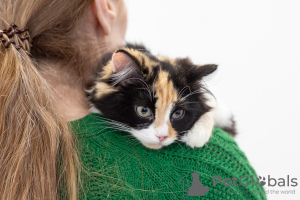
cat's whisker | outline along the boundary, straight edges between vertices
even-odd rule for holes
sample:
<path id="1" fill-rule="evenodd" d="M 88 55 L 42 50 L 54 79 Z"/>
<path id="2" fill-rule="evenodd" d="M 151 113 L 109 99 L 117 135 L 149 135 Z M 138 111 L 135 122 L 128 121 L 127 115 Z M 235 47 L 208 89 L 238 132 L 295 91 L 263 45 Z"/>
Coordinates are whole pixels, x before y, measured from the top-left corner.
<path id="1" fill-rule="evenodd" d="M 114 127 L 110 127 L 114 130 L 118 130 L 119 131 L 126 132 L 128 131 L 121 128 Z"/>
<path id="2" fill-rule="evenodd" d="M 122 123 L 114 120 L 108 119 L 104 119 L 104 122 L 108 123 L 112 123 L 110 122 L 115 123 L 116 123 L 124 125 L 126 125 Z"/>
<path id="3" fill-rule="evenodd" d="M 106 127 L 102 129 L 98 131 L 97 130 L 97 134 L 101 134 L 103 131 L 107 129 L 111 129 L 111 127 Z"/>
<path id="4" fill-rule="evenodd" d="M 119 124 L 125 125 L 127 125 L 121 122 L 117 121 L 107 118 L 105 118 L 104 121 L 106 121 L 115 122 Z"/>
<path id="5" fill-rule="evenodd" d="M 190 86 L 186 86 L 182 88 L 179 93 L 179 98 L 181 98 L 183 93 L 184 93 L 187 88 L 188 88 L 191 93 L 191 91 Z"/>
<path id="6" fill-rule="evenodd" d="M 125 124 L 114 120 L 109 119 L 105 119 L 105 123 L 106 122 L 115 126 L 122 128 L 127 131 L 133 130 L 132 129 L 132 128 Z"/>
<path id="7" fill-rule="evenodd" d="M 127 130 L 131 129 L 129 127 L 117 124 L 118 123 L 109 122 L 109 124 L 111 124 L 117 127 L 129 129 Z"/>
<path id="8" fill-rule="evenodd" d="M 148 92 L 149 92 L 149 96 L 151 97 L 152 96 L 151 93 L 150 89 L 147 83 L 143 80 L 139 78 L 129 78 L 125 80 L 129 80 L 133 79 L 141 81 L 146 87 Z"/>
<path id="9" fill-rule="evenodd" d="M 148 89 L 146 88 L 137 88 L 138 91 L 139 89 L 142 90 L 147 90 L 148 92 Z M 152 95 L 148 96 L 150 95 L 147 96 L 151 99 L 149 100 L 152 101 L 154 99 L 150 96 Z"/>
<path id="10" fill-rule="evenodd" d="M 214 96 L 212 92 L 205 87 L 202 88 L 204 94 L 205 93 L 210 95 L 216 100 L 217 100 L 215 96 Z"/>
<path id="11" fill-rule="evenodd" d="M 132 129 L 129 129 L 125 127 L 121 127 L 114 124 L 110 124 L 113 126 L 109 126 L 111 127 L 109 128 L 116 129 L 123 131 L 128 132 Z"/>
<path id="12" fill-rule="evenodd" d="M 127 127 L 119 126 L 116 124 L 111 123 L 107 122 L 111 125 L 113 126 L 105 127 L 105 129 L 111 129 L 109 128 L 113 129 L 117 129 L 123 131 L 128 131 L 132 130 Z M 95 125 L 103 125 L 103 123 L 95 123 Z M 104 124 L 106 124 L 105 122 Z"/>
<path id="13" fill-rule="evenodd" d="M 203 90 L 202 92 L 200 88 L 199 90 L 196 90 L 190 93 L 182 98 L 181 98 L 179 102 L 183 101 L 190 96 L 196 94 L 203 93 Z"/>
<path id="14" fill-rule="evenodd" d="M 113 125 L 113 127 L 122 129 L 124 131 L 129 131 L 132 130 L 127 127 L 121 126 L 120 126 L 116 124 L 111 123 L 109 124 Z"/>
<path id="15" fill-rule="evenodd" d="M 132 128 L 125 124 L 121 122 L 116 121 L 111 119 L 104 119 L 104 122 L 103 123 L 99 122 L 94 123 L 97 124 L 102 125 L 107 123 L 110 124 L 114 125 L 116 127 L 122 128 L 126 131 L 128 131 L 132 130 Z"/>
<path id="16" fill-rule="evenodd" d="M 180 106 L 187 104 L 199 104 L 199 102 L 184 102 L 177 105 Z"/>

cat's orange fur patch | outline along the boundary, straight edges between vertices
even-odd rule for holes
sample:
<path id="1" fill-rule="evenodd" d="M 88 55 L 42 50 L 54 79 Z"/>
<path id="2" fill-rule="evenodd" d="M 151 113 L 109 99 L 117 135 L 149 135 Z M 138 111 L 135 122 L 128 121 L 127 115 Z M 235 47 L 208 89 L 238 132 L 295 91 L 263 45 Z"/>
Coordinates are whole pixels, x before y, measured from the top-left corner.
<path id="1" fill-rule="evenodd" d="M 151 74 L 154 66 L 156 66 L 158 63 L 150 59 L 150 58 L 139 51 L 134 49 L 124 48 L 122 49 L 126 51 L 130 54 L 136 59 L 138 63 L 142 68 L 142 69 L 144 68 L 148 69 L 149 73 L 148 72 L 147 77 L 143 77 L 145 78 L 150 77 Z"/>
<path id="2" fill-rule="evenodd" d="M 113 70 L 113 62 L 111 61 L 109 61 L 109 63 L 103 67 L 103 69 L 101 73 L 101 79 L 106 79 L 110 78 L 111 74 L 112 76 Z"/>
<path id="3" fill-rule="evenodd" d="M 168 128 L 168 137 L 172 139 L 176 139 L 177 138 L 177 134 L 176 130 L 172 127 L 172 125 L 170 121 L 167 122 Z"/>
<path id="4" fill-rule="evenodd" d="M 161 56 L 157 56 L 157 59 L 160 61 L 164 62 L 168 62 L 174 66 L 176 63 L 176 59 L 173 59 Z"/>
<path id="5" fill-rule="evenodd" d="M 107 84 L 103 82 L 99 82 L 95 85 L 95 89 L 96 91 L 95 96 L 98 98 L 103 97 L 101 96 L 106 95 L 113 92 L 116 92 L 117 90 L 108 84 Z"/>
<path id="6" fill-rule="evenodd" d="M 161 70 L 160 70 L 159 74 L 154 86 L 155 90 L 155 97 L 157 98 L 156 107 L 156 118 L 154 122 L 154 127 L 158 127 L 165 123 L 165 117 L 169 108 L 173 103 L 177 101 L 178 97 L 177 92 L 173 85 L 173 82 L 169 81 L 168 78 L 168 72 Z"/>

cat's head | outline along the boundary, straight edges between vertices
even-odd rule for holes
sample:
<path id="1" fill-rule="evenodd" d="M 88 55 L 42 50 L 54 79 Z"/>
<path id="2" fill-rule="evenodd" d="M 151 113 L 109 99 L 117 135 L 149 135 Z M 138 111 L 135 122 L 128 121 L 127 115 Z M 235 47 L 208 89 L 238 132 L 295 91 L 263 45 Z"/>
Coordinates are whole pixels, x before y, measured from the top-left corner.
<path id="1" fill-rule="evenodd" d="M 118 50 L 112 55 L 110 60 L 103 68 L 90 91 L 89 97 L 91 104 L 120 129 L 127 130 L 144 145 L 149 148 L 156 149 L 166 146 L 178 140 L 190 130 L 194 124 L 204 113 L 208 112 L 210 108 L 206 103 L 205 94 L 207 90 L 201 83 L 202 79 L 216 70 L 217 66 L 212 64 L 208 65 L 194 65 L 188 58 L 178 59 L 172 59 L 152 56 L 149 51 L 141 49 L 122 48 Z"/>

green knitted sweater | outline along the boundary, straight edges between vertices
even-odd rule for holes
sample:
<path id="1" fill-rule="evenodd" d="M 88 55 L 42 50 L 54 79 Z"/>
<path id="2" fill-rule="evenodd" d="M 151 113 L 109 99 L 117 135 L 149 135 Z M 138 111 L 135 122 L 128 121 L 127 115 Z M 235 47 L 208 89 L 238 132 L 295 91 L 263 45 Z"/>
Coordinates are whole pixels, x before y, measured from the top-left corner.
<path id="1" fill-rule="evenodd" d="M 181 143 L 175 143 L 158 150 L 147 149 L 128 133 L 114 130 L 106 123 L 104 118 L 97 114 L 91 114 L 74 122 L 70 122 L 78 139 L 78 147 L 83 167 L 81 178 L 82 183 L 80 191 L 80 199 L 161 199 L 236 199 L 240 200 L 245 199 L 266 199 L 265 193 L 263 188 L 257 184 L 257 177 L 255 172 L 249 163 L 245 155 L 238 147 L 232 137 L 225 132 L 218 128 L 214 128 L 212 136 L 208 144 L 201 148 L 192 149 Z M 210 190 L 201 194 L 194 191 L 194 196 L 190 196 L 192 187 L 197 190 Z M 203 185 L 201 189 L 199 189 L 199 179 Z M 193 178 L 195 172 L 200 175 Z M 242 180 L 233 181 L 234 177 Z M 226 177 L 225 183 L 230 186 L 224 186 L 224 180 Z M 249 184 L 248 186 L 241 186 Z"/>

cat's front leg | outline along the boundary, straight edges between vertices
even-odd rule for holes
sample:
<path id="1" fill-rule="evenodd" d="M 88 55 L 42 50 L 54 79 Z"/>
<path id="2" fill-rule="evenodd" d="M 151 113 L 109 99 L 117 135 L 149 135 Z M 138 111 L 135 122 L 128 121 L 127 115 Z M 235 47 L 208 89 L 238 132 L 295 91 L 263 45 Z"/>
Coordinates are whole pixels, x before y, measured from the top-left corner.
<path id="1" fill-rule="evenodd" d="M 204 146 L 205 143 L 208 142 L 208 141 L 212 134 L 212 132 L 214 125 L 214 119 L 213 112 L 208 112 L 204 114 L 199 118 L 199 119 L 194 125 L 191 130 L 189 130 L 183 137 L 182 135 L 181 141 L 185 142 L 186 144 L 192 148 L 198 147 L 197 148 Z"/>

